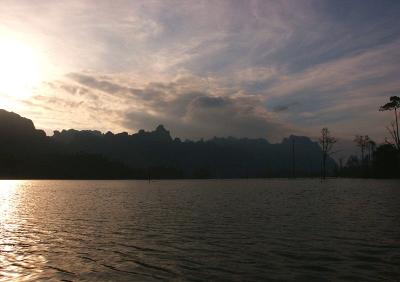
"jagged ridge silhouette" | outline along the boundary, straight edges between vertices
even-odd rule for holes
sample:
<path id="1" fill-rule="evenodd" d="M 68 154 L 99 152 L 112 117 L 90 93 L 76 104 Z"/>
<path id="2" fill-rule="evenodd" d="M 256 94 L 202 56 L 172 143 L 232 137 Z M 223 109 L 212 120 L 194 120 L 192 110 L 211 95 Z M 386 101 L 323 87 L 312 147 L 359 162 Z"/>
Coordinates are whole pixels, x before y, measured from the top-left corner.
<path id="1" fill-rule="evenodd" d="M 137 133 L 130 135 L 126 132 L 115 134 L 111 132 L 104 133 L 94 130 L 84 130 L 80 131 L 72 129 L 59 131 L 54 131 L 53 136 L 46 136 L 44 131 L 36 129 L 32 121 L 15 113 L 0 110 L 0 178 L 11 178 L 120 179 L 133 178 L 137 179 L 156 178 L 230 178 L 253 177 L 287 177 L 292 166 L 292 144 L 293 138 L 296 145 L 295 156 L 295 166 L 296 176 L 310 176 L 312 164 L 314 164 L 314 174 L 318 174 L 318 168 L 321 161 L 321 149 L 317 142 L 313 142 L 307 137 L 292 136 L 283 139 L 281 143 L 273 144 L 264 139 L 236 138 L 232 137 L 222 138 L 215 137 L 206 141 L 188 141 L 183 142 L 178 138 L 172 139 L 170 132 L 160 125 L 154 131 L 148 132 L 142 129 Z M 335 165 L 334 160 L 330 158 L 327 163 L 328 171 L 332 171 Z"/>

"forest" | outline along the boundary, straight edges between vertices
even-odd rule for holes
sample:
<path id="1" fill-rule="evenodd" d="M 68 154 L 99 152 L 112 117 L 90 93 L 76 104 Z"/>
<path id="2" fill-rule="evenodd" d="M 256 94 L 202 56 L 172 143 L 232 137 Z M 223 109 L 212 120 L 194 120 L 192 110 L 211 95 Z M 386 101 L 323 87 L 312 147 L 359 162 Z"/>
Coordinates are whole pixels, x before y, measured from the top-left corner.
<path id="1" fill-rule="evenodd" d="M 349 156 L 346 164 L 343 168 L 343 156 L 339 157 L 341 175 L 346 177 L 381 178 L 400 178 L 400 145 L 399 124 L 398 116 L 399 118 L 398 108 L 400 108 L 400 97 L 396 96 L 391 96 L 389 102 L 379 108 L 379 111 L 394 111 L 394 119 L 390 122 L 390 126 L 385 126 L 390 135 L 390 139 L 385 138 L 385 143 L 378 145 L 367 135 L 356 135 L 354 139 L 356 146 L 360 148 L 361 156 Z"/>

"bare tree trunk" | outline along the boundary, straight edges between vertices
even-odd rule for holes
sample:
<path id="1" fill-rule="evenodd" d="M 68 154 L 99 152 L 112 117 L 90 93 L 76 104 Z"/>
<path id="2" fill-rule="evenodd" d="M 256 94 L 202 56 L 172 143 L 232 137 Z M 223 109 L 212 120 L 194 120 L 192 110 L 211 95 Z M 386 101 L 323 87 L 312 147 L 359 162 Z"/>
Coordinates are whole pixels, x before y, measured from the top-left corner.
<path id="1" fill-rule="evenodd" d="M 396 131 L 397 137 L 397 149 L 400 150 L 400 139 L 399 130 L 398 123 L 397 110 L 398 109 L 394 108 L 395 114 L 396 125 L 397 133 Z"/>
<path id="2" fill-rule="evenodd" d="M 323 128 L 321 131 L 322 137 L 319 141 L 322 146 L 322 179 L 325 179 L 326 174 L 326 163 L 327 157 L 337 152 L 331 152 L 332 147 L 338 140 L 337 138 L 331 137 L 328 128 Z"/>

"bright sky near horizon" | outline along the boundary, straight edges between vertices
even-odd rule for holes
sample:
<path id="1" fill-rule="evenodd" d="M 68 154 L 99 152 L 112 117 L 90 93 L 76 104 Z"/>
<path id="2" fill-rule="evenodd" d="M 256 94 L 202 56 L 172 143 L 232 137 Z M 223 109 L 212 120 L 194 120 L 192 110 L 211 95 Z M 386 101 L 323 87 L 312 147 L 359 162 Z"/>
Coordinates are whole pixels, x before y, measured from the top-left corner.
<path id="1" fill-rule="evenodd" d="M 378 111 L 379 107 L 388 102 L 390 96 L 400 95 L 400 1 L 341 0 L 257 1 L 189 1 L 71 0 L 67 1 L 55 0 L 32 1 L 28 0 L 2 0 L 0 4 L 0 108 L 17 113 L 32 120 L 37 128 L 45 130 L 48 135 L 52 135 L 52 131 L 70 128 L 135 133 L 142 129 L 152 131 L 161 123 L 175 137 L 195 140 L 229 136 L 267 139 L 271 142 L 278 142 L 291 134 L 308 136 L 317 141 L 322 127 L 328 127 L 333 135 L 348 146 L 357 134 L 368 135 L 378 143 L 390 136 L 385 128 L 393 118 L 393 113 Z"/>

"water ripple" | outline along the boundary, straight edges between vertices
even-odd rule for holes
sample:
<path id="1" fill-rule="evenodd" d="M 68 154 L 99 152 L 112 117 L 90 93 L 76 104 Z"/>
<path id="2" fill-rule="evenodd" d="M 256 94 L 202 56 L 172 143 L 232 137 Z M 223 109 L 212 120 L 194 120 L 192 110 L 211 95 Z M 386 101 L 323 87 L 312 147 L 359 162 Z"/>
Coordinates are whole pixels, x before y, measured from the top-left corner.
<path id="1" fill-rule="evenodd" d="M 142 181 L 26 181 L 4 184 L 8 187 L 0 196 L 0 281 L 152 281 L 156 280 L 167 281 L 400 281 L 400 189 L 391 181 L 375 181 L 333 180 L 322 183 L 311 180 L 215 181 L 159 181 L 150 184 Z"/>

